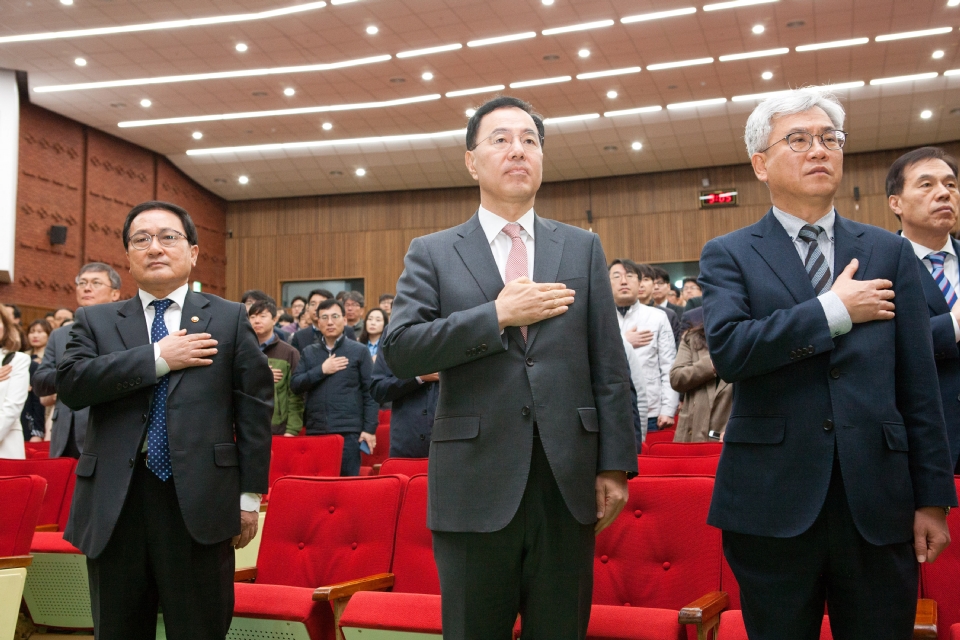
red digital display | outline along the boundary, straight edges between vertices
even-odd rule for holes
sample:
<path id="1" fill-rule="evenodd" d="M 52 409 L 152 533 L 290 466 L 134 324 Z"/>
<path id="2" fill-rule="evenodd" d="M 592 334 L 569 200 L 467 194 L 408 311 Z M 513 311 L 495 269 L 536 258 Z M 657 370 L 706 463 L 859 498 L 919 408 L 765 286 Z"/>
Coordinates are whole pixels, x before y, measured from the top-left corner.
<path id="1" fill-rule="evenodd" d="M 737 205 L 737 198 L 738 192 L 734 189 L 726 189 L 724 190 L 701 191 L 699 198 L 701 208 L 724 207 Z"/>

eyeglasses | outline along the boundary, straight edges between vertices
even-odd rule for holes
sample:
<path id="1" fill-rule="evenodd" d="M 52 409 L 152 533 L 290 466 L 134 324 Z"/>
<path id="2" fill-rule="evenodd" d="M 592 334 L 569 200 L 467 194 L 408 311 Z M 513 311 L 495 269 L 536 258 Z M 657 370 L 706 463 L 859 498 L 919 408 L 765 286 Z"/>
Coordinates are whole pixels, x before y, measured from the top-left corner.
<path id="1" fill-rule="evenodd" d="M 156 234 L 150 234 L 146 232 L 140 232 L 135 234 L 129 238 L 129 244 L 137 250 L 143 251 L 148 249 L 152 245 L 152 240 L 155 236 L 162 247 L 174 247 L 182 239 L 187 237 L 178 231 L 171 229 L 164 229 Z"/>
<path id="2" fill-rule="evenodd" d="M 634 273 L 630 272 L 623 274 L 616 272 L 610 274 L 610 279 L 614 281 L 627 280 L 638 280 L 638 276 Z"/>
<path id="3" fill-rule="evenodd" d="M 95 290 L 98 290 L 104 287 L 111 286 L 110 283 L 104 282 L 100 280 L 93 280 L 77 279 L 76 284 L 77 288 L 82 289 L 89 287 Z"/>
<path id="4" fill-rule="evenodd" d="M 538 133 L 531 131 L 526 131 L 518 135 L 502 131 L 496 131 L 485 138 L 477 142 L 474 149 L 482 143 L 487 142 L 497 150 L 502 151 L 511 148 L 518 137 L 523 148 L 533 150 L 540 150 L 543 139 Z"/>
<path id="5" fill-rule="evenodd" d="M 318 320 L 322 322 L 326 322 L 329 320 L 336 321 L 340 320 L 343 316 L 339 314 L 333 314 L 331 315 L 323 315 L 319 316 Z"/>
<path id="6" fill-rule="evenodd" d="M 793 132 L 782 138 L 759 152 L 762 153 L 768 150 L 780 142 L 786 140 L 790 149 L 795 152 L 805 152 L 812 148 L 814 138 L 818 138 L 822 146 L 828 150 L 835 151 L 842 149 L 845 143 L 846 136 L 846 132 L 839 130 L 829 130 L 821 134 L 812 134 L 808 132 Z"/>

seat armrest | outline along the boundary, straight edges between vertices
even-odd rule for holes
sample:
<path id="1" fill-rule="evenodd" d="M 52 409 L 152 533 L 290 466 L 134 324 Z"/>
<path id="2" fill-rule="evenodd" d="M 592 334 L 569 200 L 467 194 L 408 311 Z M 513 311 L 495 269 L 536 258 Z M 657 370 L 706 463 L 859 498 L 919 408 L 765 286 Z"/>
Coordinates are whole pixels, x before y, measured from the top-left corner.
<path id="1" fill-rule="evenodd" d="M 257 576 L 257 566 L 241 568 L 235 570 L 234 582 L 254 582 Z"/>
<path id="2" fill-rule="evenodd" d="M 313 601 L 333 601 L 348 597 L 359 591 L 375 591 L 388 589 L 394 585 L 395 576 L 391 573 L 384 573 L 317 588 L 313 594 Z"/>
<path id="3" fill-rule="evenodd" d="M 0 570 L 4 569 L 23 568 L 29 567 L 32 563 L 33 557 L 32 555 L 27 555 L 23 556 L 14 556 L 0 557 Z"/>
<path id="4" fill-rule="evenodd" d="M 51 524 L 38 525 L 35 527 L 35 531 L 40 532 L 55 532 L 59 531 L 58 524 L 54 523 L 49 523 Z"/>
<path id="5" fill-rule="evenodd" d="M 936 601 L 929 599 L 918 599 L 915 619 L 914 630 L 912 638 L 916 640 L 925 639 L 930 639 L 934 640 L 938 637 L 937 630 L 938 613 Z"/>
<path id="6" fill-rule="evenodd" d="M 382 464 L 375 464 L 373 465 L 372 466 L 371 475 L 379 475 Z"/>
<path id="7" fill-rule="evenodd" d="M 714 591 L 705 595 L 693 602 L 682 608 L 679 613 L 679 622 L 682 624 L 701 624 L 719 615 L 725 609 L 729 606 L 729 597 L 725 592 L 719 591 Z"/>

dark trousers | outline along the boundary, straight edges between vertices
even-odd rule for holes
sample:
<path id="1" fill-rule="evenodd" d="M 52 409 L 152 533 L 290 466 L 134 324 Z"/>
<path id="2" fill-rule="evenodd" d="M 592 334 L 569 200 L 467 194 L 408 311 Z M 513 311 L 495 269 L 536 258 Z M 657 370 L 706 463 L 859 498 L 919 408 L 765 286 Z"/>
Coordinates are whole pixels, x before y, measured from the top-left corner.
<path id="1" fill-rule="evenodd" d="M 505 529 L 490 533 L 433 532 L 433 547 L 441 584 L 443 636 L 445 640 L 509 640 L 518 614 L 522 617 L 523 640 L 569 640 L 585 638 L 590 611 L 593 580 L 594 526 L 580 524 L 569 512 L 550 469 L 539 438 L 535 437 L 530 472 L 524 494 L 517 512 Z"/>
<path id="2" fill-rule="evenodd" d="M 744 622 L 750 640 L 818 640 L 826 601 L 833 637 L 837 640 L 909 640 L 912 636 L 918 589 L 918 566 L 911 541 L 885 546 L 874 546 L 862 538 L 853 521 L 844 490 L 839 463 L 835 460 L 829 490 L 820 514 L 810 529 L 795 538 L 778 538 L 723 532 L 724 554 L 739 584 Z"/>
<path id="3" fill-rule="evenodd" d="M 658 420 L 659 416 L 656 416 L 648 418 L 648 422 L 647 433 L 651 433 L 659 431 Z"/>
<path id="4" fill-rule="evenodd" d="M 361 461 L 359 444 L 360 432 L 350 432 L 338 434 L 343 436 L 344 442 L 341 465 L 340 476 L 358 476 L 360 472 Z"/>
<path id="5" fill-rule="evenodd" d="M 182 519 L 173 479 L 163 482 L 147 469 L 141 456 L 134 473 L 128 495 L 115 529 L 103 553 L 96 559 L 87 559 L 96 640 L 156 640 L 158 604 L 162 607 L 167 637 L 171 640 L 223 640 L 231 624 L 234 602 L 233 579 L 235 559 L 230 539 L 214 545 L 197 544 L 191 537 Z"/>

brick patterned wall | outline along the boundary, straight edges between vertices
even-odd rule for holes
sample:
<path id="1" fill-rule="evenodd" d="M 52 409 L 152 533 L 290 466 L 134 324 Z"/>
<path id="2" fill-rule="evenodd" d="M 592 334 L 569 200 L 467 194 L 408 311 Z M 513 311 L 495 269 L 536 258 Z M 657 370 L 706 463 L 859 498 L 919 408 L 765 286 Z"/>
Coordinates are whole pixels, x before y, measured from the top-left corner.
<path id="1" fill-rule="evenodd" d="M 202 282 L 204 291 L 225 295 L 225 251 L 226 203 L 190 180 L 162 156 L 33 105 L 21 103 L 15 282 L 0 285 L 1 302 L 39 308 L 75 307 L 74 280 L 83 263 L 97 260 L 112 265 L 123 277 L 122 298 L 131 297 L 137 289 L 130 278 L 121 240 L 122 223 L 131 206 L 154 198 L 180 204 L 190 212 L 199 230 L 201 254 L 191 278 Z M 68 226 L 67 245 L 55 247 L 49 243 L 48 230 L 52 224 Z"/>

